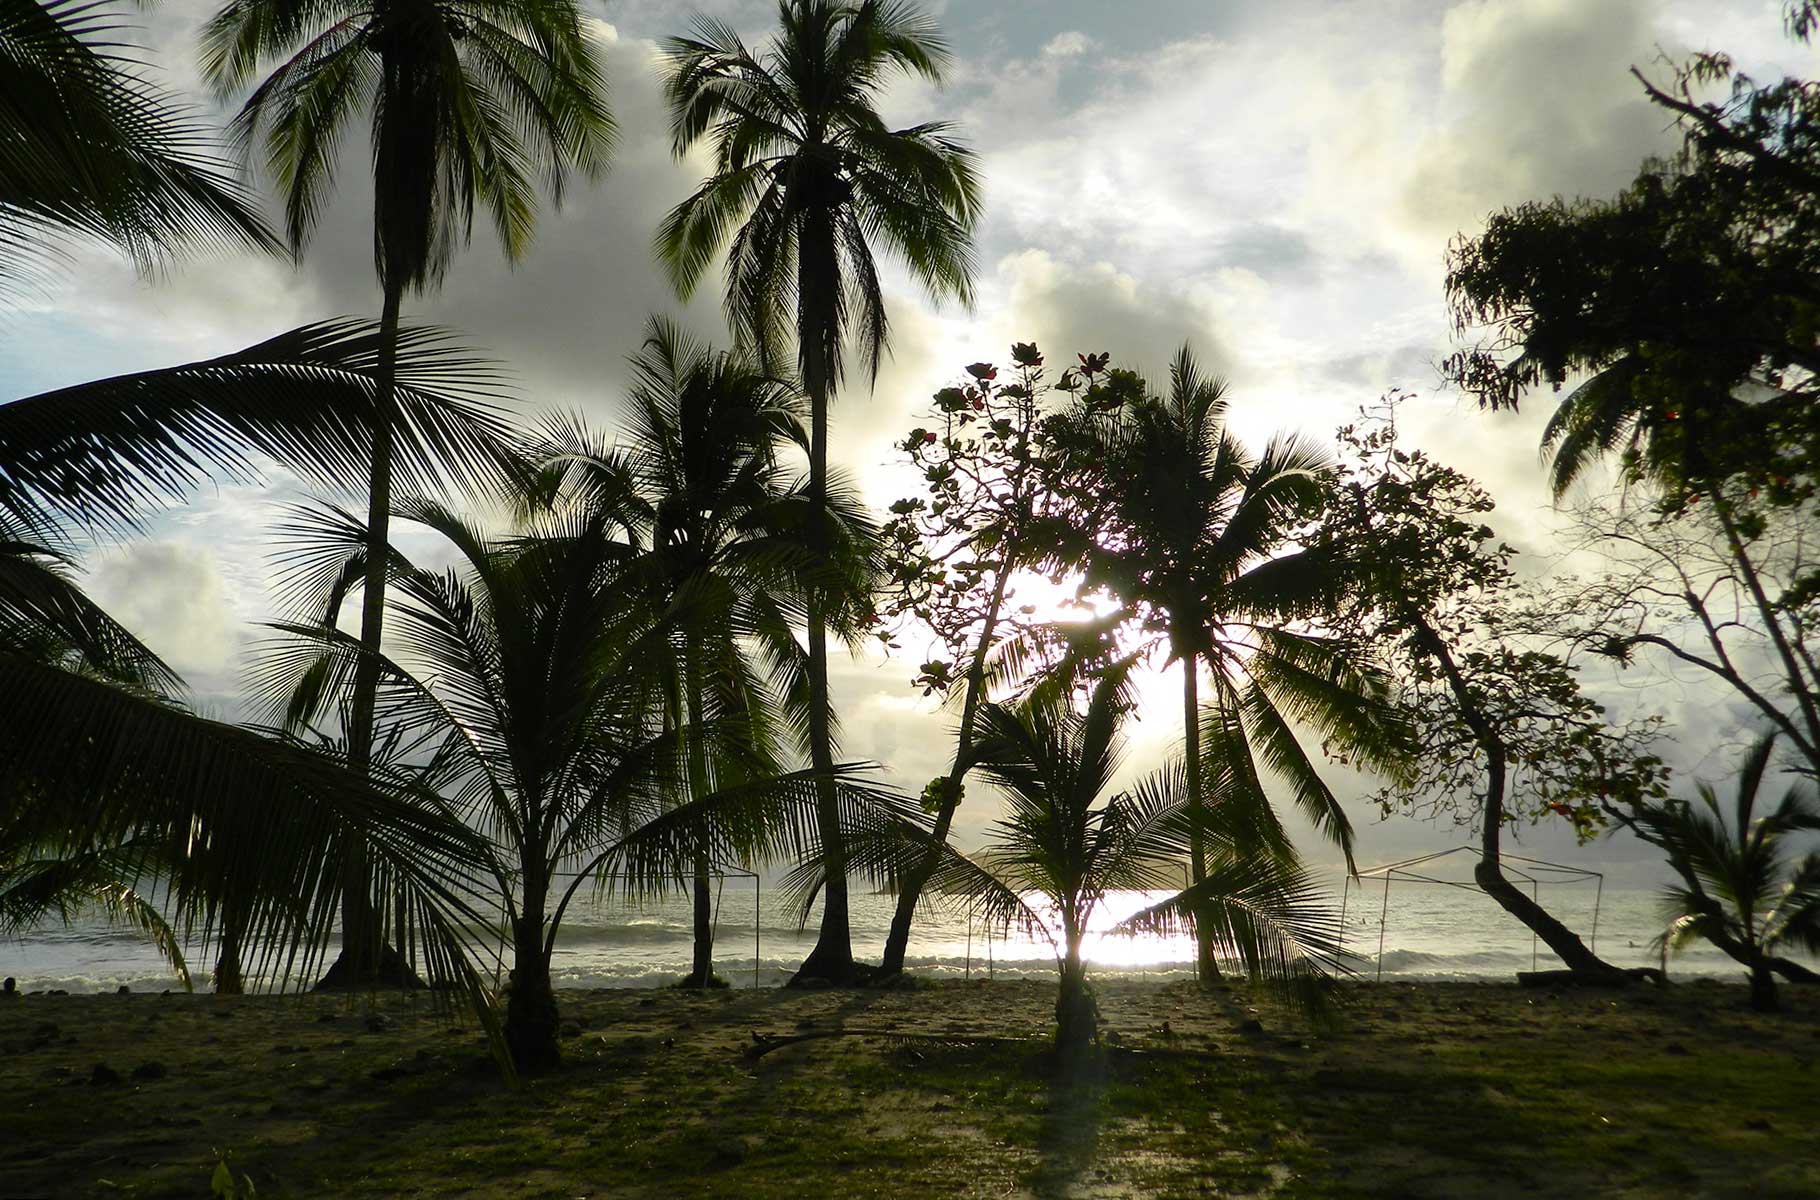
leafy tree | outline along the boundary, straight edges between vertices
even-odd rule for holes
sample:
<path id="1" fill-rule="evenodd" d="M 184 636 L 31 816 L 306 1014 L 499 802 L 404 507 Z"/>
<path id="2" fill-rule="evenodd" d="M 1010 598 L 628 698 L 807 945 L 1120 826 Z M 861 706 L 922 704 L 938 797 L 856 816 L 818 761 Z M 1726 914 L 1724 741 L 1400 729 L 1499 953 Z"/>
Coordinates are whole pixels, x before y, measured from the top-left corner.
<path id="1" fill-rule="evenodd" d="M 0 8 L 0 252 L 0 285 L 15 286 L 47 277 L 55 268 L 58 242 L 73 237 L 97 238 L 122 250 L 142 269 L 186 248 L 233 245 L 277 248 L 246 190 L 235 178 L 229 163 L 208 151 L 209 130 L 167 91 L 155 85 L 140 51 L 127 40 L 132 26 L 120 11 L 84 0 L 2 0 Z"/>
<path id="2" fill-rule="evenodd" d="M 1655 722 L 1611 726 L 1603 710 L 1580 690 L 1573 666 L 1534 636 L 1510 549 L 1485 522 L 1495 503 L 1472 479 L 1398 443 L 1393 420 L 1383 419 L 1341 429 L 1338 439 L 1349 457 L 1332 483 L 1330 517 L 1309 547 L 1341 586 L 1332 624 L 1382 656 L 1416 743 L 1413 770 L 1380 791 L 1382 808 L 1450 816 L 1479 826 L 1481 853 L 1473 875 L 1480 888 L 1536 934 L 1576 975 L 1598 982 L 1628 977 L 1590 952 L 1579 937 L 1508 880 L 1500 867 L 1504 829 L 1524 820 L 1565 819 L 1582 838 L 1597 834 L 1611 805 L 1620 807 L 1663 795 L 1665 768 L 1649 750 Z"/>
<path id="3" fill-rule="evenodd" d="M 1170 396 L 1154 398 L 1136 377 L 1116 371 L 1105 385 L 1089 386 L 1058 438 L 1073 465 L 1066 471 L 1083 517 L 1055 560 L 1059 570 L 1080 563 L 1087 588 L 1102 588 L 1117 597 L 1144 637 L 1158 639 L 1167 661 L 1182 664 L 1186 784 L 1190 804 L 1244 812 L 1261 845 L 1288 854 L 1287 837 L 1265 793 L 1266 771 L 1287 781 L 1298 808 L 1351 859 L 1352 826 L 1295 729 L 1301 723 L 1361 765 L 1394 771 L 1403 731 L 1388 717 L 1383 679 L 1349 640 L 1323 635 L 1311 623 L 1331 602 L 1333 582 L 1324 559 L 1298 549 L 1332 463 L 1324 452 L 1294 437 L 1278 436 L 1255 458 L 1229 433 L 1223 384 L 1206 376 L 1185 346 L 1172 364 Z M 1200 951 L 1203 979 L 1215 976 L 1211 943 L 1203 938 Z M 1205 878 L 1205 851 L 1190 845 L 1192 879 Z M 1211 702 L 1199 698 L 1203 665 L 1211 675 Z"/>
<path id="4" fill-rule="evenodd" d="M 1784 947 L 1820 952 L 1820 854 L 1811 853 L 1797 863 L 1790 863 L 1791 843 L 1798 834 L 1820 830 L 1820 807 L 1807 787 L 1791 786 L 1772 810 L 1756 817 L 1757 797 L 1777 740 L 1772 733 L 1755 742 L 1742 763 L 1729 821 L 1716 791 L 1706 783 L 1697 784 L 1698 804 L 1678 799 L 1639 804 L 1616 815 L 1638 835 L 1662 849 L 1682 882 L 1663 897 L 1670 922 L 1663 939 L 1676 950 L 1701 937 L 1744 965 L 1749 972 L 1752 1008 L 1772 1012 L 1779 1007 L 1775 973 L 1803 982 L 1820 981 L 1820 976 L 1775 954 Z"/>
<path id="5" fill-rule="evenodd" d="M 1045 421 L 1043 357 L 1033 343 L 1012 346 L 1014 379 L 999 385 L 997 367 L 982 363 L 970 366 L 968 382 L 936 392 L 930 427 L 914 428 L 900 446 L 924 479 L 926 494 L 897 501 L 881 542 L 891 583 L 887 613 L 913 621 L 935 638 L 934 655 L 920 665 L 916 681 L 927 694 L 940 693 L 960 708 L 951 768 L 926 788 L 922 803 L 934 816 L 933 841 L 944 844 L 963 796 L 979 711 L 989 697 L 989 675 L 1008 675 L 1017 661 L 1018 643 L 1036 634 L 1037 610 L 1018 596 L 1018 584 L 1039 560 L 1037 533 L 1054 519 L 1061 494 L 1048 486 L 1051 467 Z M 932 849 L 901 883 L 880 969 L 888 976 L 902 971 L 911 925 L 925 885 L 941 856 Z"/>
<path id="6" fill-rule="evenodd" d="M 1186 924 L 1239 964 L 1252 979 L 1273 987 L 1306 1009 L 1320 1010 L 1329 972 L 1339 967 L 1338 925 L 1298 866 L 1273 856 L 1256 855 L 1193 806 L 1179 765 L 1146 777 L 1129 790 L 1107 795 L 1124 754 L 1118 729 L 1129 703 L 1121 694 L 1128 663 L 1097 681 L 1084 711 L 1073 711 L 1065 693 L 1050 690 L 1016 706 L 983 705 L 976 761 L 1003 796 L 1004 810 L 988 849 L 970 858 L 945 850 L 933 885 L 979 905 L 988 920 L 1046 936 L 1056 951 L 1061 987 L 1056 1009 L 1058 1050 L 1074 1051 L 1096 1036 L 1097 1010 L 1087 983 L 1082 943 L 1106 894 L 1121 890 L 1170 890 L 1177 882 L 1192 841 L 1209 854 L 1204 879 L 1123 923 L 1123 932 L 1166 932 Z"/>
<path id="7" fill-rule="evenodd" d="M 509 258 L 528 248 L 537 208 L 537 175 L 558 201 L 571 166 L 592 177 L 603 170 L 614 129 L 602 95 L 603 81 L 573 0 L 386 0 L 375 5 L 297 0 L 228 0 L 204 28 L 204 73 L 223 97 L 239 91 L 270 66 L 235 118 L 234 133 L 242 155 L 258 154 L 283 193 L 286 235 L 294 254 L 302 251 L 331 188 L 342 135 L 360 110 L 370 110 L 374 191 L 374 255 L 382 293 L 375 427 L 368 470 L 369 571 L 363 588 L 362 639 L 367 649 L 350 714 L 351 766 L 361 771 L 369 761 L 383 624 L 387 530 L 394 485 L 395 372 L 402 298 L 440 283 L 458 247 L 470 238 L 476 207 L 487 210 Z M 334 975 L 336 982 L 376 979 L 386 958 L 383 930 L 356 878 L 347 890 L 346 949 Z"/>
<path id="8" fill-rule="evenodd" d="M 689 35 L 668 42 L 668 89 L 677 157 L 704 140 L 714 148 L 714 173 L 665 219 L 656 246 L 680 293 L 688 296 L 725 249 L 726 311 L 733 329 L 774 370 L 794 328 L 795 357 L 810 404 L 809 534 L 812 551 L 825 552 L 829 402 L 844 373 L 843 346 L 853 337 L 867 371 L 875 375 L 889 327 L 873 246 L 888 247 L 933 295 L 971 299 L 971 234 L 979 205 L 972 156 L 939 121 L 892 130 L 876 111 L 880 89 L 900 71 L 940 83 L 948 50 L 929 21 L 898 0 L 780 0 L 777 35 L 756 53 L 725 22 L 699 17 Z M 835 798 L 828 792 L 822 802 L 826 887 L 820 936 L 800 975 L 846 981 L 853 976 L 846 870 Z M 806 617 L 809 660 L 811 762 L 817 773 L 830 778 L 834 753 L 826 662 L 829 611 L 842 601 L 818 587 L 809 593 Z"/>
<path id="9" fill-rule="evenodd" d="M 1665 161 L 1647 163 L 1632 186 L 1612 199 L 1527 204 L 1492 215 L 1484 231 L 1450 251 L 1448 289 L 1459 328 L 1482 339 L 1448 362 L 1453 377 L 1489 407 L 1514 407 L 1530 388 L 1579 380 L 1559 404 L 1543 435 L 1558 497 L 1599 460 L 1613 456 L 1626 486 L 1644 486 L 1662 518 L 1692 520 L 1697 536 L 1656 526 L 1659 545 L 1716 534 L 1788 692 L 1770 717 L 1814 759 L 1820 712 L 1808 649 L 1799 644 L 1785 601 L 1801 607 L 1820 591 L 1820 573 L 1810 565 L 1778 595 L 1762 563 L 1765 531 L 1793 534 L 1813 520 L 1820 441 L 1816 387 L 1820 365 L 1814 337 L 1820 298 L 1813 285 L 1820 263 L 1820 86 L 1794 77 L 1763 85 L 1741 73 L 1721 54 L 1694 57 L 1663 87 L 1636 74 L 1651 100 L 1679 123 L 1682 147 Z M 1790 31 L 1804 41 L 1813 27 L 1814 6 L 1799 2 L 1788 7 Z M 1674 623 L 1702 620 L 1698 599 L 1673 616 Z M 1672 626 L 1658 626 L 1637 636 L 1673 642 Z M 1728 680 L 1744 699 L 1761 708 L 1760 697 Z M 1621 654 L 1644 643 L 1634 637 L 1613 646 Z"/>

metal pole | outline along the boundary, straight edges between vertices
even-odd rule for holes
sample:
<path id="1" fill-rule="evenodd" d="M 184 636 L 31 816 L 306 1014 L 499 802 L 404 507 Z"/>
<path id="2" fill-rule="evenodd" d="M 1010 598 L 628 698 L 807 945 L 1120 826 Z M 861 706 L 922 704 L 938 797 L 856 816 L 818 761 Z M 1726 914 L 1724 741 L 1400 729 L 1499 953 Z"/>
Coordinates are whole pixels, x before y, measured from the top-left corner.
<path id="1" fill-rule="evenodd" d="M 754 873 L 755 897 L 755 905 L 754 942 L 755 950 L 754 973 L 754 989 L 758 988 L 760 984 L 760 958 L 762 927 L 762 910 L 760 896 L 762 884 L 758 875 Z"/>
<path id="2" fill-rule="evenodd" d="M 1391 874 L 1386 872 L 1383 898 L 1380 921 L 1380 938 L 1377 961 L 1376 981 L 1381 983 L 1382 971 L 1382 961 L 1384 949 L 1385 931 L 1387 920 L 1388 899 L 1390 888 Z"/>
<path id="3" fill-rule="evenodd" d="M 1532 972 L 1537 969 L 1538 944 L 1536 935 L 1532 929 Z M 1539 907 L 1538 886 L 1536 882 L 1532 880 L 1531 884 L 1532 892 L 1532 902 Z"/>
<path id="4" fill-rule="evenodd" d="M 1603 876 L 1599 875 L 1596 880 L 1595 907 L 1592 924 L 1591 935 L 1591 950 L 1596 956 L 1597 950 L 1597 937 L 1602 898 Z"/>
<path id="5" fill-rule="evenodd" d="M 1351 876 L 1347 875 L 1343 881 L 1342 906 L 1340 917 L 1340 926 L 1338 942 L 1338 947 L 1340 951 L 1344 952 L 1345 932 L 1346 927 L 1345 923 Z"/>
<path id="6" fill-rule="evenodd" d="M 973 925 L 973 903 L 970 902 L 968 908 L 967 939 L 966 960 L 964 978 L 970 980 L 971 962 L 971 952 Z"/>

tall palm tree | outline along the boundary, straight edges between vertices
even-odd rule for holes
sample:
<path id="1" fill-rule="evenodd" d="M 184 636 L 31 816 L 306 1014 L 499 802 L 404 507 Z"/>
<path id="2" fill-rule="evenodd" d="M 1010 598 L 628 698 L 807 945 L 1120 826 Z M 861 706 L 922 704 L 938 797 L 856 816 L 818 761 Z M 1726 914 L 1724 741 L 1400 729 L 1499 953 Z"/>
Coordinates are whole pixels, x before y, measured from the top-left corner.
<path id="1" fill-rule="evenodd" d="M 757 647 L 788 695 L 790 680 L 801 680 L 805 665 L 792 626 L 800 615 L 803 575 L 808 563 L 800 542 L 802 494 L 792 488 L 778 457 L 780 446 L 806 444 L 800 400 L 790 385 L 759 370 L 750 357 L 701 347 L 668 321 L 654 319 L 642 352 L 633 358 L 634 379 L 621 447 L 649 537 L 649 548 L 636 567 L 665 606 L 676 631 L 679 705 L 671 724 L 698 730 L 731 714 L 748 725 L 761 774 L 775 773 L 774 711 L 779 699 L 748 663 L 747 643 Z M 711 864 L 704 848 L 696 862 L 693 896 L 694 951 L 688 984 L 708 987 L 713 981 Z M 706 795 L 737 764 L 712 761 L 700 737 L 688 745 L 689 794 Z M 799 686 L 789 698 L 800 716 L 804 699 Z"/>
<path id="2" fill-rule="evenodd" d="M 57 242 L 73 237 L 97 238 L 121 249 L 143 268 L 181 249 L 233 244 L 278 248 L 228 161 L 210 151 L 208 132 L 185 107 L 153 82 L 139 50 L 130 44 L 130 19 L 118 10 L 86 0 L 0 0 L 0 286 L 17 286 L 46 276 L 55 267 Z"/>
<path id="3" fill-rule="evenodd" d="M 891 0 L 781 0 L 778 33 L 764 50 L 753 52 L 725 22 L 698 17 L 689 36 L 672 39 L 666 47 L 674 149 L 679 158 L 700 142 L 709 141 L 716 155 L 713 175 L 669 214 L 657 234 L 657 249 L 681 295 L 687 296 L 726 249 L 726 312 L 733 328 L 773 370 L 794 325 L 795 357 L 810 402 L 809 547 L 821 552 L 829 538 L 828 406 L 844 371 L 843 346 L 856 336 L 863 365 L 875 376 L 889 327 L 873 244 L 894 252 L 933 296 L 972 300 L 971 236 L 980 198 L 971 155 L 939 121 L 892 130 L 875 108 L 882 88 L 899 72 L 939 82 L 948 53 L 934 26 L 911 6 Z M 853 977 L 846 871 L 832 789 L 823 794 L 825 893 L 820 937 L 801 974 L 840 980 Z M 827 630 L 834 599 L 824 587 L 811 590 L 807 611 L 811 764 L 826 775 L 832 769 L 834 750 L 827 682 Z"/>
<path id="4" fill-rule="evenodd" d="M 1128 790 L 1108 795 L 1123 758 L 1122 716 L 1131 703 L 1123 693 L 1128 662 L 1099 679 L 1084 710 L 1073 711 L 1059 689 L 1041 693 L 1018 705 L 984 705 L 977 762 L 1003 796 L 1004 815 L 994 824 L 989 848 L 969 858 L 947 850 L 933 882 L 939 891 L 977 903 L 992 922 L 1016 924 L 1047 937 L 1056 950 L 1061 986 L 1056 1011 L 1058 1049 L 1075 1049 L 1093 1037 L 1098 1015 L 1088 985 L 1082 945 L 1107 894 L 1122 890 L 1168 891 L 1173 894 L 1116 927 L 1120 932 L 1167 931 L 1185 924 L 1257 980 L 1311 1010 L 1320 1010 L 1329 972 L 1339 968 L 1338 924 L 1298 865 L 1275 856 L 1256 853 L 1193 805 L 1180 764 L 1148 775 Z M 1208 870 L 1193 888 L 1180 890 L 1181 865 L 1192 844 L 1201 848 Z"/>
<path id="5" fill-rule="evenodd" d="M 327 488 L 362 470 L 372 429 L 377 331 L 367 323 L 341 321 L 309 326 L 215 359 L 79 384 L 0 405 L 0 691 L 24 705 L 30 689 L 54 689 L 39 668 L 52 666 L 115 685 L 109 692 L 78 689 L 62 702 L 89 706 L 71 717 L 80 724 L 125 705 L 105 726 L 109 747 L 127 763 L 156 751 L 134 737 L 167 737 L 176 722 L 200 763 L 258 750 L 211 724 L 187 724 L 175 703 L 183 683 L 168 666 L 85 595 L 71 573 L 82 536 L 130 533 L 157 506 L 181 501 L 208 479 L 257 479 L 256 459 L 266 457 Z M 117 843 L 100 836 L 108 826 L 74 808 L 63 826 L 23 818 L 9 803 L 0 803 L 0 822 L 7 825 L 2 908 L 15 926 L 89 899 L 151 933 L 168 950 L 177 944 L 142 890 L 145 882 L 191 871 L 185 857 L 196 843 L 174 810 L 148 816 L 144 830 L 128 826 Z M 506 455 L 502 430 L 487 402 L 487 373 L 465 352 L 434 331 L 405 329 L 397 374 L 399 468 L 403 478 L 426 488 L 456 473 L 498 478 Z M 240 975 L 238 949 L 250 934 L 265 946 L 317 932 L 304 924 L 281 929 L 260 915 L 257 880 L 240 887 L 215 878 L 205 887 L 171 890 L 171 903 L 190 913 L 211 913 L 222 942 L 222 987 L 233 991 Z M 282 849 L 293 857 L 341 850 L 298 842 Z M 199 823 L 209 803 L 226 803 L 197 797 Z"/>
<path id="6" fill-rule="evenodd" d="M 436 285 L 471 232 L 476 207 L 488 212 L 508 257 L 517 258 L 528 246 L 537 209 L 537 175 L 558 202 L 571 167 L 593 177 L 603 169 L 614 129 L 603 98 L 603 82 L 574 0 L 339 0 L 228 0 L 204 29 L 204 73 L 222 95 L 237 92 L 270 66 L 235 118 L 235 136 L 245 156 L 259 143 L 262 160 L 283 193 L 286 234 L 293 252 L 302 252 L 332 185 L 342 133 L 359 111 L 369 111 L 374 182 L 374 255 L 383 297 L 376 434 L 368 467 L 369 571 L 364 581 L 361 634 L 368 651 L 355 688 L 348 732 L 354 770 L 363 770 L 371 754 L 378 655 L 383 633 L 387 524 L 392 507 L 394 357 L 402 296 Z M 350 887 L 341 980 L 373 979 L 386 955 L 382 934 L 357 882 Z"/>
<path id="7" fill-rule="evenodd" d="M 1811 790 L 1798 784 L 1788 788 L 1774 808 L 1757 817 L 1757 797 L 1776 745 L 1774 733 L 1757 740 L 1744 759 L 1729 817 L 1713 787 L 1703 782 L 1697 786 L 1699 805 L 1680 799 L 1638 807 L 1625 822 L 1643 838 L 1663 849 L 1681 881 L 1663 896 L 1670 923 L 1663 941 L 1677 951 L 1696 939 L 1705 939 L 1747 968 L 1752 1007 L 1764 1012 L 1779 1008 L 1775 973 L 1812 983 L 1815 974 L 1777 955 L 1785 947 L 1820 953 L 1820 852 L 1791 863 L 1792 842 L 1801 834 L 1820 831 L 1820 807 Z"/>
<path id="8" fill-rule="evenodd" d="M 1300 811 L 1351 859 L 1352 825 L 1294 729 L 1300 722 L 1368 767 L 1392 768 L 1400 731 L 1389 724 L 1385 682 L 1338 641 L 1301 626 L 1318 612 L 1331 581 L 1318 560 L 1296 551 L 1293 534 L 1298 515 L 1319 498 L 1329 456 L 1295 437 L 1277 436 L 1254 458 L 1226 427 L 1225 384 L 1204 374 L 1186 345 L 1172 362 L 1170 395 L 1161 399 L 1135 389 L 1124 403 L 1109 405 L 1091 397 L 1067 418 L 1087 489 L 1096 494 L 1091 530 L 1080 529 L 1062 556 L 1084 565 L 1089 584 L 1107 587 L 1181 668 L 1185 782 L 1189 805 L 1243 813 L 1259 846 L 1285 853 L 1289 843 L 1263 787 L 1265 771 L 1285 780 Z M 1191 879 L 1206 878 L 1206 853 L 1195 835 L 1190 846 Z M 1215 975 L 1211 943 L 1201 939 L 1203 979 Z M 1212 701 L 1202 703 L 1202 667 L 1211 676 Z"/>

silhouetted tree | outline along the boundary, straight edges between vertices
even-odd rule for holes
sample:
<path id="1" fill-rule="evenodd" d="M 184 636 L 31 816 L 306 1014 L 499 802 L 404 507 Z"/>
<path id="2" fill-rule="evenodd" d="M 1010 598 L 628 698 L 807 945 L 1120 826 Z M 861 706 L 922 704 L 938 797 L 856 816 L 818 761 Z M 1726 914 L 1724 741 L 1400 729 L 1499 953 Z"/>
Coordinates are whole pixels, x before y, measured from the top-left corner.
<path id="1" fill-rule="evenodd" d="M 687 296 L 726 249 L 726 312 L 734 329 L 772 370 L 791 341 L 811 407 L 808 539 L 818 553 L 827 535 L 821 517 L 828 494 L 828 423 L 831 398 L 843 375 L 843 348 L 852 337 L 872 375 L 887 341 L 887 315 L 873 247 L 880 245 L 899 256 L 932 295 L 971 300 L 971 234 L 979 204 L 971 155 L 939 121 L 892 130 L 876 111 L 880 90 L 898 72 L 939 82 L 949 52 L 930 21 L 897 0 L 781 0 L 777 35 L 763 51 L 751 51 L 726 22 L 700 17 L 691 34 L 668 42 L 668 89 L 677 156 L 704 140 L 714 148 L 714 173 L 664 220 L 656 245 L 680 293 Z M 846 872 L 835 796 L 823 797 L 825 888 L 820 936 L 798 975 L 844 981 L 854 978 Z M 829 779 L 835 754 L 826 662 L 829 610 L 846 600 L 812 588 L 807 611 L 812 766 Z"/>

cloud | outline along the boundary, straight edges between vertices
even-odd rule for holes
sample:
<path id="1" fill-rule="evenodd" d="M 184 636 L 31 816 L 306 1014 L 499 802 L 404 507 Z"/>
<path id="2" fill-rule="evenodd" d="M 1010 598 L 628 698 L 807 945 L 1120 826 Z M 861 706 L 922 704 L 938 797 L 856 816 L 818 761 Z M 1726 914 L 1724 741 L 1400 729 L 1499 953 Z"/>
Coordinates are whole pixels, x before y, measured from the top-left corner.
<path id="1" fill-rule="evenodd" d="M 1401 196 L 1408 219 L 1419 229 L 1441 238 L 1476 225 L 1490 210 L 1531 198 L 1611 194 L 1634 177 L 1640 158 L 1672 147 L 1663 114 L 1650 105 L 1626 70 L 1632 64 L 1648 65 L 1660 52 L 1651 7 L 1640 0 L 1612 0 L 1594 5 L 1572 0 L 1468 0 L 1450 7 L 1441 23 L 1440 88 L 1433 101 L 1434 124 L 1417 149 Z"/>
<path id="2" fill-rule="evenodd" d="M 97 563 L 86 579 L 91 596 L 178 671 L 204 687 L 221 684 L 235 663 L 244 631 L 227 600 L 217 559 L 206 549 L 176 540 L 133 542 Z"/>

